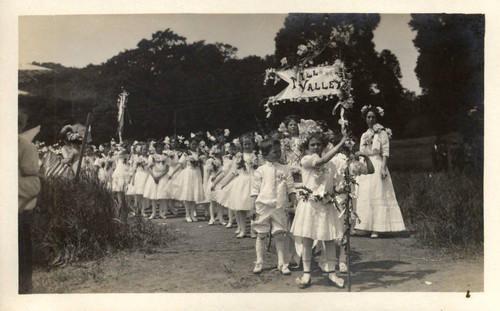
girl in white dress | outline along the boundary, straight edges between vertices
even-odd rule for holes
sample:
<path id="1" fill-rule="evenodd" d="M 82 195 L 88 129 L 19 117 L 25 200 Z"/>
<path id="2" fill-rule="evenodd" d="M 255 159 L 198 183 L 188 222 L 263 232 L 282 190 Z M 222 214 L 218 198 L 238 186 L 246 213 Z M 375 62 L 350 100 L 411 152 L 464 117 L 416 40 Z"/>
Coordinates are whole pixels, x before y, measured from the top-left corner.
<path id="1" fill-rule="evenodd" d="M 115 168 L 112 174 L 112 191 L 116 193 L 117 201 L 118 205 L 117 214 L 120 220 L 125 220 L 128 215 L 128 205 L 125 200 L 125 195 L 129 181 L 131 176 L 130 171 L 130 167 L 128 163 L 129 159 L 129 156 L 125 148 L 121 148 L 117 150 L 117 153 L 114 157 L 115 164 Z"/>
<path id="2" fill-rule="evenodd" d="M 167 137 L 170 146 L 170 150 L 166 153 L 169 159 L 169 172 L 166 174 L 172 176 L 167 183 L 167 213 L 172 213 L 170 214 L 177 215 L 176 206 L 177 200 L 172 196 L 175 191 L 175 181 L 177 176 L 179 172 L 174 175 L 174 171 L 177 166 L 180 157 L 180 153 L 177 149 L 178 145 L 178 140 L 175 135 L 169 138 L 167 136 L 164 141 L 167 141 Z"/>
<path id="3" fill-rule="evenodd" d="M 215 177 L 212 185 L 213 191 L 213 195 L 218 206 L 222 209 L 227 208 L 227 203 L 221 203 L 223 202 L 227 202 L 228 199 L 221 196 L 221 194 L 229 195 L 229 192 L 221 192 L 221 185 L 226 185 L 233 177 L 231 173 L 231 169 L 233 164 L 235 153 L 236 146 L 232 143 L 226 143 L 224 146 L 225 154 L 222 158 L 222 166 Z M 228 208 L 228 221 L 225 228 L 232 228 L 234 220 L 234 211 Z M 224 224 L 222 213 L 219 217 L 219 223 Z"/>
<path id="4" fill-rule="evenodd" d="M 155 146 L 156 150 L 154 154 L 150 156 L 148 165 L 149 169 L 149 175 L 144 188 L 143 196 L 151 201 L 152 208 L 152 212 L 149 218 L 153 220 L 156 216 L 156 208 L 157 204 L 160 204 L 160 214 L 163 207 L 163 212 L 166 208 L 166 194 L 164 194 L 167 182 L 168 164 L 167 157 L 162 154 L 163 150 L 163 145 L 158 142 Z"/>
<path id="5" fill-rule="evenodd" d="M 282 162 L 290 167 L 295 183 L 301 183 L 300 170 L 300 160 L 302 155 L 300 148 L 299 125 L 301 121 L 300 117 L 295 115 L 291 115 L 286 117 L 282 124 L 280 126 L 279 130 L 285 137 L 281 139 L 282 155 Z"/>
<path id="6" fill-rule="evenodd" d="M 401 212 L 394 191 L 390 174 L 387 165 L 387 160 L 389 156 L 389 142 L 390 130 L 377 123 L 377 121 L 383 114 L 383 110 L 379 107 L 369 107 L 365 106 L 362 110 L 362 116 L 365 120 L 368 126 L 368 130 L 361 136 L 360 143 L 360 152 L 364 154 L 368 155 L 375 169 L 375 173 L 371 175 L 367 175 L 358 177 L 357 182 L 359 185 L 359 194 L 357 200 L 357 213 L 361 222 L 355 225 L 356 230 L 372 231 L 371 238 L 377 238 L 379 232 L 387 232 L 404 231 L 405 227 Z"/>
<path id="7" fill-rule="evenodd" d="M 148 159 L 147 154 L 147 150 L 146 145 L 140 144 L 138 148 L 139 148 L 139 152 L 133 164 L 134 171 L 134 175 L 132 177 L 132 184 L 134 191 L 134 203 L 135 201 L 137 211 L 136 214 L 139 215 L 139 209 L 141 212 L 141 216 L 145 216 L 145 211 L 147 200 L 143 196 L 145 186 L 147 179 L 149 175 L 147 168 Z"/>
<path id="8" fill-rule="evenodd" d="M 334 198 L 334 188 L 332 172 L 335 168 L 330 161 L 347 139 L 343 137 L 339 144 L 322 156 L 322 152 L 326 145 L 325 137 L 321 129 L 311 126 L 311 128 L 304 132 L 304 139 L 303 148 L 307 154 L 301 159 L 302 171 L 303 189 L 298 189 L 298 202 L 293 223 L 291 229 L 292 234 L 301 238 L 302 244 L 302 257 L 304 273 L 302 277 L 297 279 L 297 284 L 301 289 L 311 285 L 311 270 L 312 248 L 313 240 L 324 241 L 327 259 L 333 269 L 329 271 L 328 279 L 334 286 L 343 287 L 343 279 L 337 277 L 334 269 L 336 257 L 335 240 L 340 240 L 343 235 L 343 226 L 339 219 L 339 214 L 333 202 Z"/>
<path id="9" fill-rule="evenodd" d="M 204 165 L 204 183 L 205 195 L 206 201 L 210 203 L 209 210 L 210 216 L 209 225 L 215 225 L 215 210 L 217 206 L 217 213 L 218 219 L 220 224 L 225 224 L 222 217 L 223 213 L 222 208 L 215 200 L 215 196 L 214 192 L 215 188 L 213 187 L 215 178 L 220 170 L 222 165 L 221 150 L 218 145 L 215 145 L 210 149 L 209 156 Z"/>
<path id="10" fill-rule="evenodd" d="M 130 178 L 127 187 L 125 195 L 128 203 L 129 204 L 134 207 L 134 215 L 137 208 L 137 202 L 135 202 L 135 198 L 134 194 L 135 190 L 134 183 L 135 167 L 135 163 L 138 157 L 138 155 L 139 151 L 137 149 L 138 143 L 136 140 L 130 147 L 130 155 L 128 163 L 130 168 L 129 169 Z"/>
<path id="11" fill-rule="evenodd" d="M 242 147 L 243 153 L 238 153 L 235 157 L 231 171 L 231 178 L 221 185 L 221 197 L 227 197 L 227 201 L 222 203 L 235 212 L 238 229 L 236 230 L 237 238 L 244 238 L 246 235 L 246 224 L 247 214 L 253 206 L 253 203 L 250 194 L 252 182 L 253 172 L 263 163 L 263 159 L 257 155 L 255 148 L 254 133 L 246 133 L 240 137 L 240 143 Z"/>
<path id="12" fill-rule="evenodd" d="M 174 182 L 173 191 L 172 196 L 177 200 L 183 202 L 186 210 L 186 222 L 197 222 L 198 220 L 195 214 L 197 204 L 205 200 L 202 178 L 202 163 L 199 157 L 198 147 L 201 140 L 200 136 L 194 136 L 188 141 L 189 145 L 189 149 L 187 152 L 183 153 L 175 169 L 170 173 L 168 175 L 170 179 L 179 171 L 179 173 Z"/>

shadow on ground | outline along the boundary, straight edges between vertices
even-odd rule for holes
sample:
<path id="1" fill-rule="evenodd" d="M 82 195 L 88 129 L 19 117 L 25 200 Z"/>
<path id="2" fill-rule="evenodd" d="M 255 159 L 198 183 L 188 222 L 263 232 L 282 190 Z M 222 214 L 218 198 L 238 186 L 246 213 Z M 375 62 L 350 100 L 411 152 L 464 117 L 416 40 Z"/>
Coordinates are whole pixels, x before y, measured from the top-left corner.
<path id="1" fill-rule="evenodd" d="M 417 270 L 399 269 L 398 266 L 407 265 L 411 265 L 411 263 L 403 261 L 385 260 L 381 260 L 377 261 L 371 261 L 356 263 L 351 266 L 352 272 L 351 277 L 352 283 L 360 286 L 358 291 L 372 290 L 370 289 L 381 288 L 394 287 L 394 285 L 403 283 L 411 280 L 422 279 L 428 275 L 436 272 L 437 270 L 432 269 L 424 270 Z"/>

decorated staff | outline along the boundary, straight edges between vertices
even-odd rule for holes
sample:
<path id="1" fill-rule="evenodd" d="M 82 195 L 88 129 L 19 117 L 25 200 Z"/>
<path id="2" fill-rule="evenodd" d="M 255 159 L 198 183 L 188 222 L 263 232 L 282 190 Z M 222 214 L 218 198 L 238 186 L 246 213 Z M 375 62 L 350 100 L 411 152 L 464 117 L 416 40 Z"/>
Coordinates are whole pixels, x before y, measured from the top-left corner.
<path id="1" fill-rule="evenodd" d="M 355 184 L 354 174 L 351 170 L 351 164 L 355 162 L 359 163 L 350 150 L 354 144 L 348 126 L 349 122 L 345 118 L 345 110 L 352 108 L 354 103 L 351 93 L 351 76 L 346 67 L 340 58 L 331 63 L 325 63 L 313 66 L 313 60 L 318 56 L 329 46 L 336 47 L 352 29 L 349 25 L 341 25 L 332 29 L 330 38 L 323 44 L 317 40 L 310 40 L 298 46 L 297 55 L 290 55 L 290 60 L 294 63 L 290 65 L 286 57 L 281 60 L 281 68 L 277 70 L 272 68 L 266 70 L 264 85 L 271 80 L 275 84 L 280 80 L 287 82 L 288 86 L 276 96 L 269 97 L 264 105 L 269 119 L 272 112 L 271 107 L 287 101 L 292 102 L 326 101 L 337 98 L 338 100 L 332 111 L 333 116 L 340 107 L 340 118 L 339 123 L 346 141 L 346 146 L 350 146 L 348 153 L 348 158 L 344 172 L 343 193 L 347 193 L 347 200 L 343 200 L 343 204 L 339 207 L 337 200 L 333 200 L 340 213 L 339 218 L 345 218 L 342 240 L 346 242 L 345 247 L 348 277 L 347 282 L 347 288 L 350 292 L 349 243 L 349 236 L 351 228 L 350 218 L 354 213 L 351 198 Z M 311 283 L 306 275 L 300 280 L 299 285 L 306 286 Z M 332 275 L 331 281 L 342 287 L 341 282 Z"/>
<path id="2" fill-rule="evenodd" d="M 117 104 L 118 108 L 118 129 L 119 139 L 120 145 L 122 142 L 122 135 L 124 124 L 124 116 L 127 100 L 127 98 L 129 94 L 124 89 L 119 95 Z"/>

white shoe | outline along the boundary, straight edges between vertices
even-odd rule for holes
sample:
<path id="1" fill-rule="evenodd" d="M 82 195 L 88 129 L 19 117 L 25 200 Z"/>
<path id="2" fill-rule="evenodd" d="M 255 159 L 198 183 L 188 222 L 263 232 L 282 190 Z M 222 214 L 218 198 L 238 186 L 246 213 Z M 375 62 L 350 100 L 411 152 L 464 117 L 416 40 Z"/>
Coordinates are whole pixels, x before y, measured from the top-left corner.
<path id="1" fill-rule="evenodd" d="M 262 272 L 262 268 L 263 264 L 262 262 L 256 262 L 253 271 L 254 274 L 260 274 Z"/>
<path id="2" fill-rule="evenodd" d="M 232 228 L 232 222 L 228 222 L 226 226 L 227 230 L 228 229 Z"/>
<path id="3" fill-rule="evenodd" d="M 341 278 L 332 273 L 331 272 L 328 276 L 328 280 L 330 284 L 331 285 L 339 288 L 343 288 L 344 286 L 344 279 Z"/>
<path id="4" fill-rule="evenodd" d="M 186 222 L 191 223 L 194 221 L 190 218 L 186 218 L 186 220 L 185 218 Z"/>
<path id="5" fill-rule="evenodd" d="M 214 225 L 214 220 L 211 219 L 208 223 L 208 225 L 211 225 L 209 226 Z"/>
<path id="6" fill-rule="evenodd" d="M 286 265 L 281 265 L 281 267 L 279 267 L 279 271 L 280 269 L 281 274 L 286 275 L 291 275 L 291 271 L 289 269 Z"/>
<path id="7" fill-rule="evenodd" d="M 342 273 L 347 273 L 347 267 L 346 263 L 342 262 L 340 262 L 339 265 L 339 271 Z"/>
<path id="8" fill-rule="evenodd" d="M 373 233 L 372 231 L 371 238 L 378 238 L 378 233 L 374 232 Z"/>

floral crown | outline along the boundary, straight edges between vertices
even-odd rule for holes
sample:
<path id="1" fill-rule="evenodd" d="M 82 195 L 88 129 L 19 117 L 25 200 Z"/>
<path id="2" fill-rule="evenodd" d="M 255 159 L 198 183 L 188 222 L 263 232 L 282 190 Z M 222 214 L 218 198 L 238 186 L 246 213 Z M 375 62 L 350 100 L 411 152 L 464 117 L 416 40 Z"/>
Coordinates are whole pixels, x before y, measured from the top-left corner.
<path id="1" fill-rule="evenodd" d="M 301 121 L 298 126 L 299 128 L 299 139 L 301 144 L 305 144 L 311 137 L 314 134 L 319 134 L 317 133 L 323 134 L 323 131 L 321 127 L 313 120 L 301 120 Z"/>
<path id="2" fill-rule="evenodd" d="M 372 106 L 370 105 L 366 105 L 362 107 L 361 110 L 362 115 L 365 115 Z M 384 115 L 384 109 L 380 108 L 382 107 L 377 106 L 375 108 L 380 117 L 383 117 Z"/>
<path id="3" fill-rule="evenodd" d="M 221 150 L 220 150 L 218 145 L 213 145 L 210 149 L 208 153 L 210 155 L 208 156 L 213 156 L 217 154 L 220 154 Z"/>

